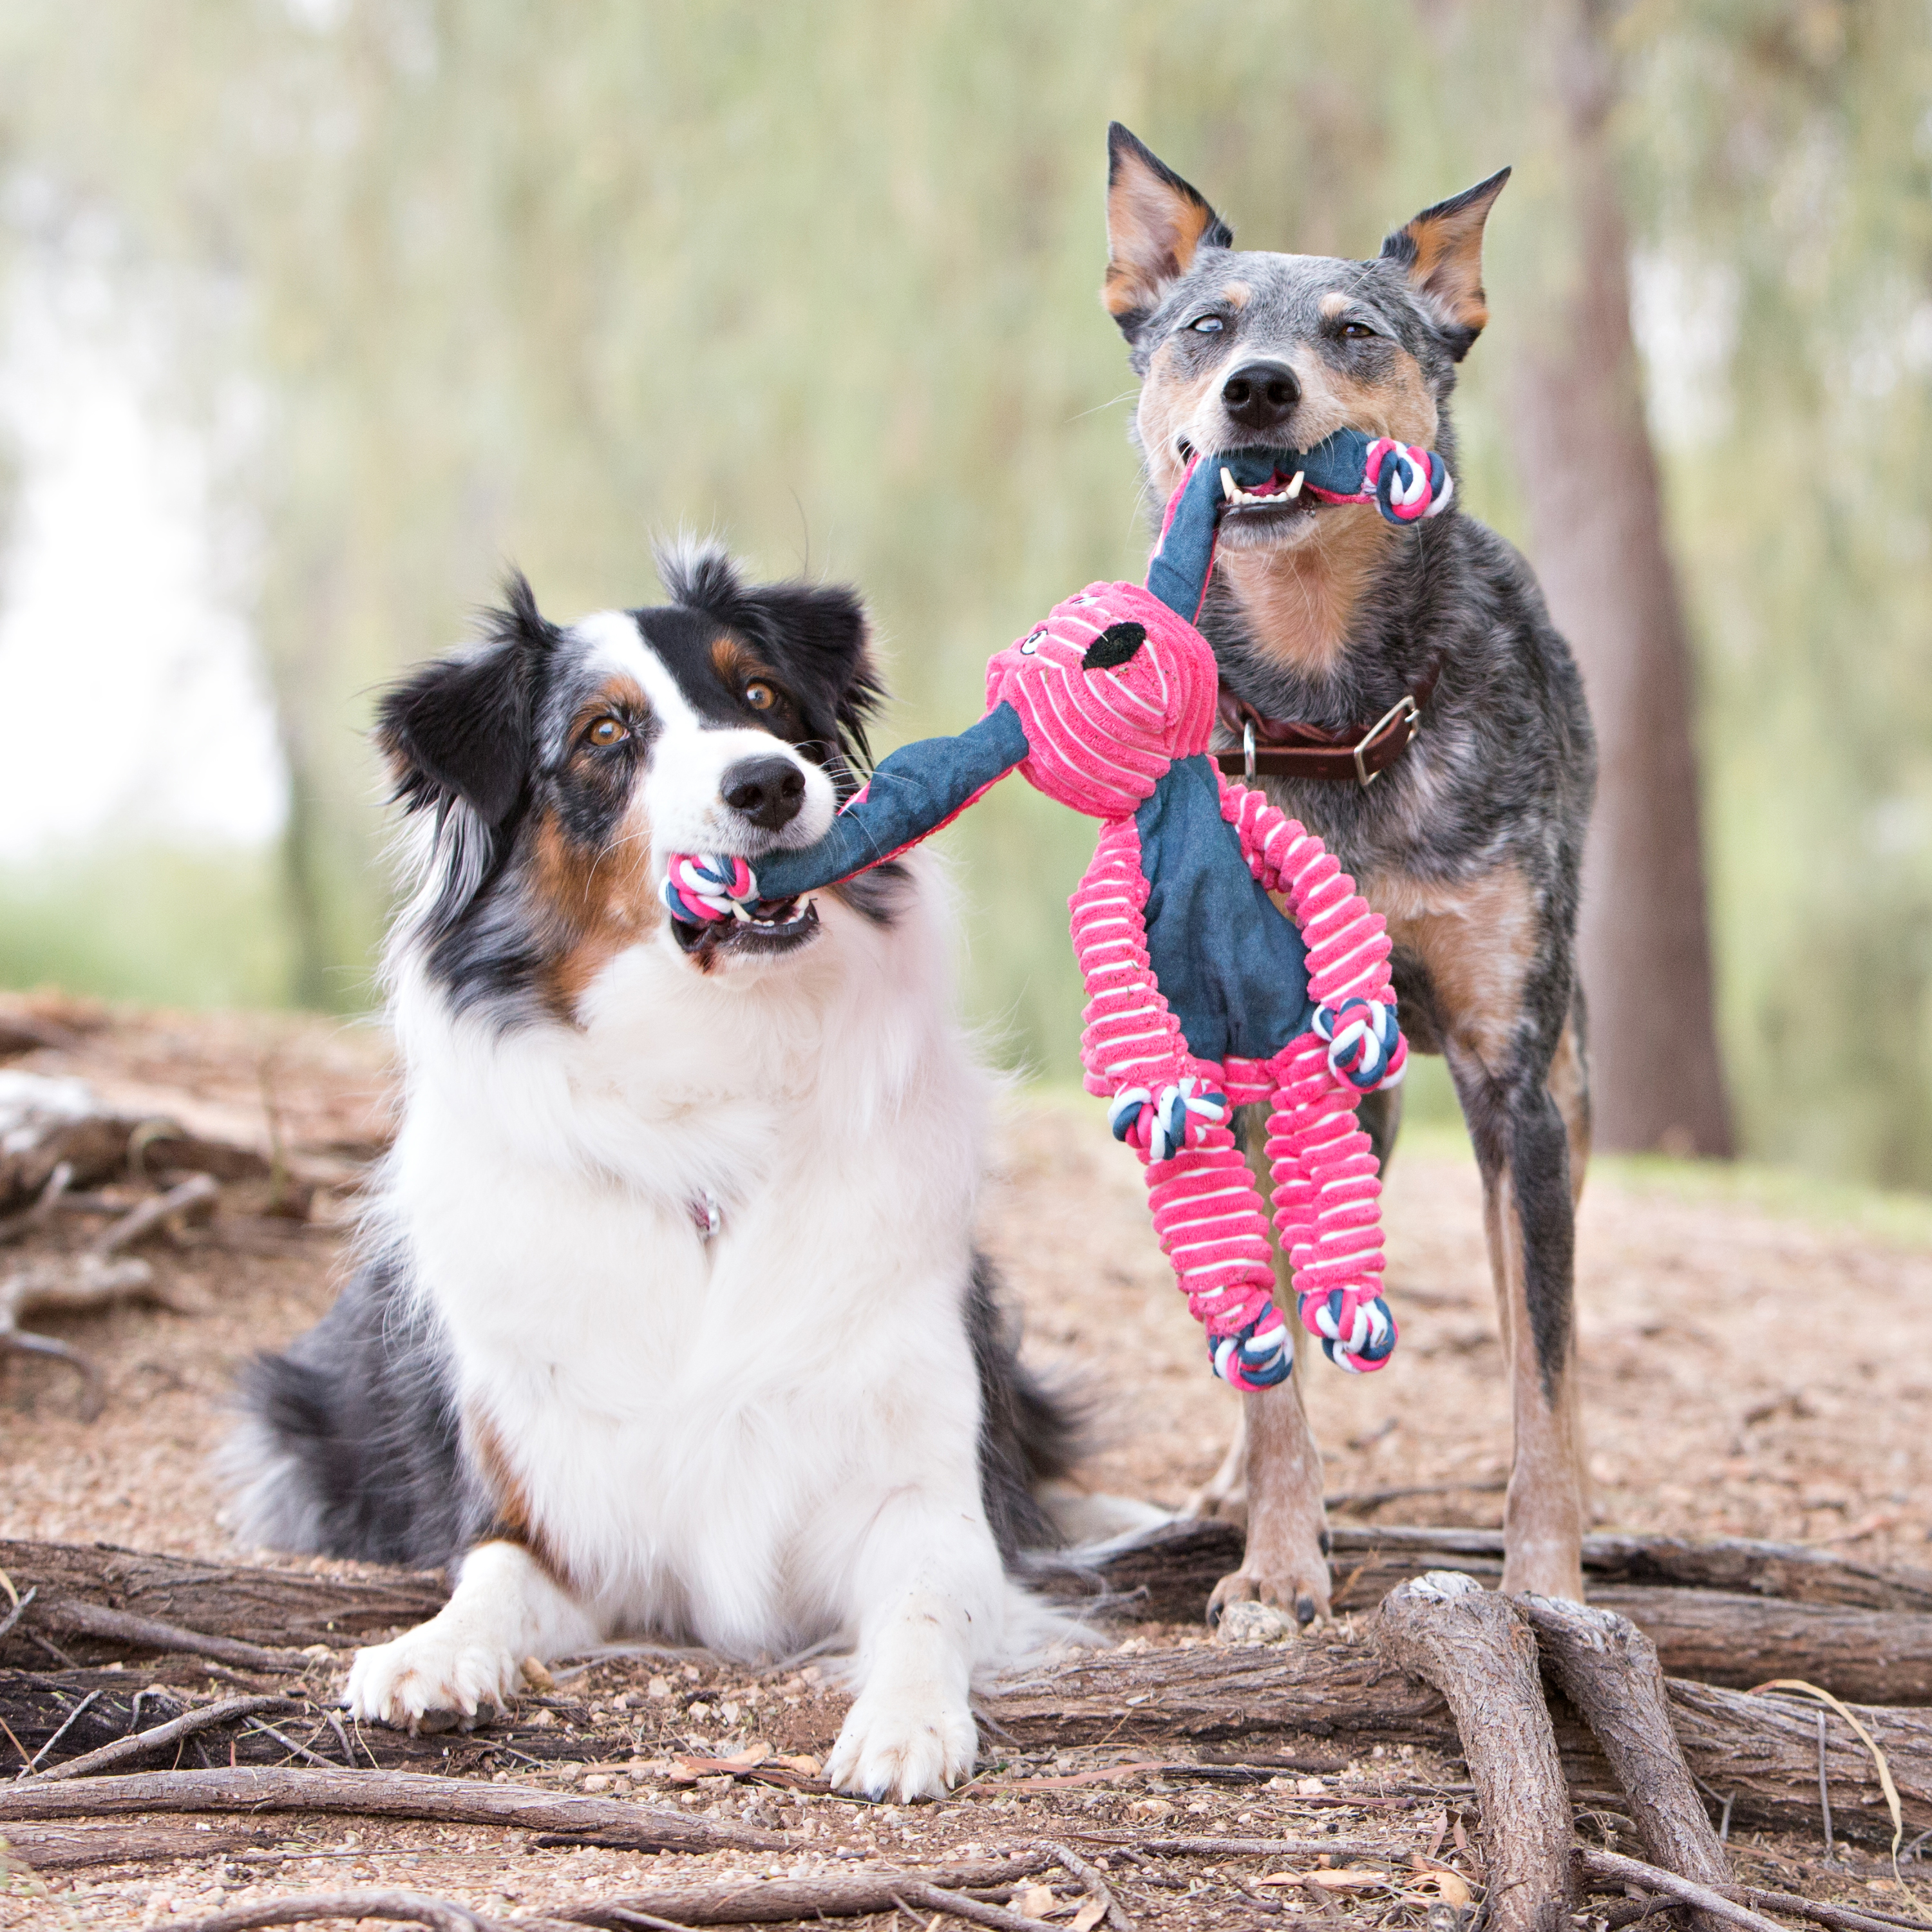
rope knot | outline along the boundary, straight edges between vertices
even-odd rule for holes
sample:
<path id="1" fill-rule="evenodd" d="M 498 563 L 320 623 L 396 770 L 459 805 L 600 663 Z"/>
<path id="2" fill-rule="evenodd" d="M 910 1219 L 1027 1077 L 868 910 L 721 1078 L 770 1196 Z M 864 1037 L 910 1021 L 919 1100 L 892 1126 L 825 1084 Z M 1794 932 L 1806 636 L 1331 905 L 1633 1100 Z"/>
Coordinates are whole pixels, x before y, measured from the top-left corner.
<path id="1" fill-rule="evenodd" d="M 1351 1372 L 1371 1372 L 1384 1365 L 1396 1346 L 1399 1333 L 1388 1304 L 1380 1294 L 1366 1289 L 1338 1288 L 1300 1297 L 1300 1315 L 1305 1328 L 1321 1338 L 1324 1353 L 1333 1364 Z"/>
<path id="2" fill-rule="evenodd" d="M 1250 1392 L 1276 1385 L 1288 1378 L 1294 1366 L 1293 1351 L 1286 1324 L 1270 1300 L 1253 1319 L 1231 1334 L 1207 1337 L 1210 1364 L 1215 1375 L 1235 1388 Z"/>
<path id="3" fill-rule="evenodd" d="M 1226 1094 L 1209 1090 L 1205 1081 L 1190 1076 L 1162 1089 L 1157 1099 L 1144 1086 L 1124 1089 L 1115 1096 L 1109 1107 L 1109 1125 L 1116 1140 L 1144 1149 L 1150 1163 L 1166 1160 L 1187 1144 L 1201 1144 L 1210 1126 L 1225 1123 L 1230 1114 Z"/>
<path id="4" fill-rule="evenodd" d="M 659 895 L 673 917 L 690 925 L 748 918 L 747 906 L 759 898 L 756 878 L 746 859 L 738 855 L 673 855 Z"/>
<path id="5" fill-rule="evenodd" d="M 1385 520 L 1402 526 L 1439 514 L 1448 505 L 1453 494 L 1453 481 L 1436 453 L 1418 446 L 1404 446 L 1390 438 L 1376 438 L 1370 442 L 1363 474 Z"/>
<path id="6" fill-rule="evenodd" d="M 1364 1094 L 1398 1084 L 1406 1070 L 1407 1053 L 1394 1004 L 1359 997 L 1345 998 L 1338 1006 L 1318 1005 L 1312 1022 L 1314 1032 L 1328 1045 L 1328 1064 L 1336 1078 Z"/>

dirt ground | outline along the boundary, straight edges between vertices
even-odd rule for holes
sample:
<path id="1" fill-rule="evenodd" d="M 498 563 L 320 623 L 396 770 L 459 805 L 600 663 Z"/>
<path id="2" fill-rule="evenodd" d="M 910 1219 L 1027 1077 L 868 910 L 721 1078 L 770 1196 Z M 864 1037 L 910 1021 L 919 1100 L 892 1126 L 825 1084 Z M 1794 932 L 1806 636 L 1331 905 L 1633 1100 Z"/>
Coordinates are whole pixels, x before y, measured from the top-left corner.
<path id="1" fill-rule="evenodd" d="M 1907 1566 L 1932 1563 L 1932 1213 L 1768 1177 L 1604 1162 L 1593 1172 L 1579 1232 L 1580 1337 L 1596 1521 L 1606 1528 L 1800 1539 Z M 1460 1768 L 1393 1755 L 1316 1774 L 1264 1766 L 1244 1780 L 1120 1768 L 1145 1754 L 1100 1749 L 1029 1760 L 988 1740 L 979 1779 L 945 1804 L 877 1807 L 710 1778 L 680 1783 L 679 1756 L 730 1754 L 758 1739 L 790 1753 L 824 1754 L 844 1702 L 824 1670 L 758 1673 L 696 1654 L 618 1658 L 566 1679 L 558 1707 L 622 1714 L 632 1748 L 622 1761 L 513 1768 L 500 1776 L 629 1794 L 791 1830 L 806 1848 L 778 1859 L 728 1852 L 700 1858 L 536 1847 L 532 1834 L 327 1820 L 280 1821 L 266 1838 L 217 1822 L 205 1857 L 34 1872 L 0 1856 L 0 1927 L 160 1927 L 281 1892 L 388 1885 L 508 1915 L 540 1912 L 683 1872 L 824 1870 L 874 1853 L 920 1864 L 1063 1836 L 1095 1851 L 1111 1832 L 1261 1838 L 1334 1833 L 1433 1853 L 1474 1876 L 1475 1820 Z M 90 1352 L 106 1374 L 105 1412 L 83 1422 L 74 1376 L 58 1363 L 0 1356 L 0 1537 L 108 1543 L 189 1555 L 235 1556 L 212 1467 L 234 1369 L 252 1349 L 284 1342 L 322 1312 L 344 1259 L 355 1172 L 384 1137 L 390 1085 L 385 1042 L 372 1029 L 247 1017 L 90 1013 L 58 1008 L 91 1028 L 68 1046 L 10 1060 L 10 1067 L 81 1075 L 118 1106 L 285 1150 L 320 1187 L 307 1225 L 249 1220 L 250 1240 L 147 1249 L 178 1308 L 136 1306 L 37 1322 Z M 1234 1416 L 1153 1239 L 1136 1165 L 1110 1142 L 1097 1106 L 1075 1095 L 1019 1093 L 1006 1109 L 984 1228 L 1024 1321 L 1029 1354 L 1084 1394 L 1096 1418 L 1089 1484 L 1177 1505 L 1219 1462 Z M 1331 1498 L 1416 1492 L 1335 1506 L 1350 1520 L 1496 1525 L 1510 1437 L 1474 1166 L 1460 1141 L 1439 1130 L 1409 1136 L 1394 1160 L 1387 1196 L 1390 1290 L 1403 1340 L 1388 1371 L 1364 1378 L 1304 1365 Z M 1323 1891 L 1277 1882 L 1265 1856 L 1165 1862 L 1119 1852 L 1108 1869 L 1123 1902 L 1143 1924 L 1444 1924 L 1439 1889 L 1405 1880 Z M 1816 1840 L 1756 1838 L 1735 1849 L 1757 1882 L 1876 1901 L 1893 1884 L 1881 1858 L 1855 1851 L 1828 1872 Z M 1024 1908 L 1066 1922 L 1082 1896 L 1072 1883 Z M 1204 1642 L 1198 1626 L 1124 1632 L 1135 1642 Z"/>

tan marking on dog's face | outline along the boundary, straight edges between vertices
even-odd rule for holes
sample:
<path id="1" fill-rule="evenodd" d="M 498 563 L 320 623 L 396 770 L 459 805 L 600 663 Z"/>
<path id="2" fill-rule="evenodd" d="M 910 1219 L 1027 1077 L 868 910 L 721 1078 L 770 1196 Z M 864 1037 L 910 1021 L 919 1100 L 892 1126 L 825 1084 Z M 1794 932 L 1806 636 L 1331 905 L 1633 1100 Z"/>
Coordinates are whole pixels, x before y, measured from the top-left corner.
<path id="1" fill-rule="evenodd" d="M 652 838 L 638 776 L 632 771 L 613 833 L 598 846 L 571 832 L 557 804 L 547 801 L 536 811 L 530 842 L 528 888 L 532 903 L 543 912 L 547 961 L 542 975 L 548 1005 L 562 1018 L 574 1021 L 578 1000 L 610 959 L 652 936 L 664 916 L 652 879 Z M 627 680 L 614 680 L 580 707 L 570 728 L 571 752 L 561 784 L 596 784 L 605 766 L 589 734 L 603 716 L 642 717 L 649 711 L 644 692 Z"/>
<path id="2" fill-rule="evenodd" d="M 1342 291 L 1334 290 L 1322 296 L 1318 304 L 1318 312 L 1324 320 L 1334 320 L 1350 305 L 1350 297 Z"/>
<path id="3" fill-rule="evenodd" d="M 652 879 L 652 846 L 649 820 L 639 800 L 626 812 L 618 841 L 602 851 L 590 851 L 567 835 L 554 812 L 544 812 L 533 840 L 533 891 L 548 911 L 557 942 L 542 975 L 550 1006 L 560 1016 L 574 1021 L 579 1000 L 605 966 L 619 954 L 650 938 L 665 916 Z"/>
<path id="4" fill-rule="evenodd" d="M 515 1473 L 500 1436 L 493 1422 L 479 1410 L 471 1410 L 466 1419 L 466 1436 L 493 1503 L 494 1518 L 483 1540 L 503 1540 L 524 1549 L 561 1588 L 574 1589 L 566 1566 L 535 1516 L 524 1482 Z"/>
<path id="5" fill-rule="evenodd" d="M 1328 424 L 1321 434 L 1346 425 L 1370 434 L 1391 437 L 1406 444 L 1432 446 L 1439 425 L 1439 410 L 1419 364 L 1406 350 L 1391 344 L 1388 370 L 1372 380 L 1360 380 L 1318 358 L 1311 358 L 1316 368 L 1306 373 L 1298 362 L 1296 372 L 1302 377 L 1306 407 Z"/>
<path id="6" fill-rule="evenodd" d="M 1249 284 L 1239 280 L 1232 280 L 1224 284 L 1222 292 L 1222 298 L 1238 310 L 1245 309 L 1252 298 L 1252 290 Z"/>

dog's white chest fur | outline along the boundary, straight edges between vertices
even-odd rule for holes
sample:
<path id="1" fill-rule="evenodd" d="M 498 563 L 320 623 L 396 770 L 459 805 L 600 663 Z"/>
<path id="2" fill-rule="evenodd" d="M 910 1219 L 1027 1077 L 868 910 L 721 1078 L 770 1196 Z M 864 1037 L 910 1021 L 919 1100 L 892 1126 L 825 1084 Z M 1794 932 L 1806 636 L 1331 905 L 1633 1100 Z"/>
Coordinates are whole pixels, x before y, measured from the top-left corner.
<path id="1" fill-rule="evenodd" d="M 448 1333 L 465 1428 L 488 1430 L 543 1545 L 605 1627 L 688 1637 L 730 1652 L 772 1652 L 832 1631 L 856 1638 L 848 1581 L 884 1496 L 908 1484 L 984 1523 L 976 1490 L 977 1383 L 962 1317 L 983 1106 L 982 1082 L 934 995 L 940 944 L 923 891 L 890 932 L 834 908 L 812 956 L 753 981 L 717 985 L 655 946 L 621 956 L 584 1004 L 585 1027 L 500 1034 L 449 1017 L 444 1004 L 405 982 L 398 1000 L 409 1088 L 388 1207 L 409 1231 L 418 1288 Z M 718 1203 L 719 1232 L 702 1239 L 693 1204 Z"/>

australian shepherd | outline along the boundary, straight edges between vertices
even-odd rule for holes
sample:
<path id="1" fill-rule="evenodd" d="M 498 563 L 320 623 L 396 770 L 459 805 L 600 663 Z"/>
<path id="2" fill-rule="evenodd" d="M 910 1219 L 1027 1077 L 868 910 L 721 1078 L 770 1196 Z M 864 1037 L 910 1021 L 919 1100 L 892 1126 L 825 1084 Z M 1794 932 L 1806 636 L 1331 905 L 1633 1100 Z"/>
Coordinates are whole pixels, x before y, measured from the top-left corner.
<path id="1" fill-rule="evenodd" d="M 904 1798 L 938 1792 L 969 1772 L 976 1752 L 970 1682 L 1051 1634 L 1050 1618 L 1007 1574 L 1018 1548 L 1058 1540 L 1034 1495 L 1070 1452 L 1065 1410 L 1021 1369 L 974 1238 L 988 1085 L 951 1014 L 948 920 L 932 869 L 917 855 L 766 918 L 696 932 L 660 908 L 661 854 L 678 850 L 758 855 L 816 841 L 853 787 L 877 687 L 857 598 L 834 587 L 749 585 L 716 550 L 689 548 L 660 560 L 668 604 L 553 624 L 519 578 L 475 647 L 419 668 L 382 701 L 378 735 L 404 808 L 410 893 L 387 952 L 391 1017 L 404 1068 L 400 1130 L 376 1192 L 356 1273 L 322 1322 L 245 1378 L 244 1533 L 282 1550 L 454 1568 L 454 1594 L 430 1622 L 356 1656 L 345 1694 L 358 1717 L 399 1726 L 475 1719 L 519 1689 L 520 1668 L 634 1633 L 775 1657 L 831 1640 L 852 1651 L 854 1700 L 827 1768 L 840 1788 Z"/>

